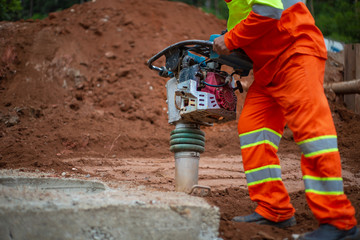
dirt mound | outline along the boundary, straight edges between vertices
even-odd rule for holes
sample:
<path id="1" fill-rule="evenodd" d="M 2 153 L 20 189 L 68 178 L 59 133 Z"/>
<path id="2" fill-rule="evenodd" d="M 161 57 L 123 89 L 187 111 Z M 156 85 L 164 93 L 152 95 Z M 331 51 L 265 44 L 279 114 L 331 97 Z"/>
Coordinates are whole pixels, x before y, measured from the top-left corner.
<path id="1" fill-rule="evenodd" d="M 89 175 L 109 181 L 132 181 L 136 184 L 161 185 L 168 191 L 173 179 L 173 165 L 172 154 L 169 150 L 169 135 L 173 127 L 168 125 L 165 86 L 167 79 L 159 78 L 156 73 L 147 68 L 146 62 L 150 57 L 170 44 L 187 39 L 208 39 L 211 34 L 219 33 L 226 28 L 226 23 L 196 8 L 182 3 L 157 0 L 144 0 L 139 4 L 134 4 L 130 1 L 108 0 L 99 0 L 75 6 L 60 12 L 51 13 L 48 18 L 38 21 L 0 22 L 0 168 L 17 169 L 28 171 L 50 172 L 57 177 L 68 171 L 82 176 Z M 225 185 L 236 180 L 245 181 L 244 173 L 231 166 L 240 162 L 223 160 L 227 156 L 240 156 L 239 141 L 235 122 L 204 129 L 206 133 L 206 151 L 202 156 L 212 158 L 200 170 L 200 181 L 224 187 L 221 182 L 226 178 Z M 339 135 L 339 145 L 344 169 L 356 176 L 360 174 L 358 159 L 360 155 L 360 117 L 346 109 L 341 98 L 327 91 L 328 98 Z M 228 206 L 251 208 L 250 200 L 246 198 L 238 205 L 233 204 L 247 194 L 232 188 L 217 191 L 210 200 L 222 210 L 222 238 L 227 239 L 240 239 L 238 226 L 228 221 L 236 211 Z M 330 55 L 327 65 L 325 81 L 342 81 L 343 64 L 341 54 Z M 283 155 L 291 155 L 289 159 L 296 162 L 292 155 L 300 156 L 299 149 L 293 141 L 291 131 L 286 129 L 279 151 Z M 252 239 L 278 239 L 277 235 L 286 237 L 288 233 L 265 227 L 261 236 L 254 236 L 250 230 L 246 236 Z M 238 115 L 241 110 L 245 94 L 238 95 Z M 358 191 L 352 191 L 352 199 L 356 200 L 359 196 Z M 308 209 L 305 216 L 312 216 Z"/>
<path id="2" fill-rule="evenodd" d="M 39 21 L 1 22 L 0 27 L 0 95 L 0 124 L 1 150 L 0 163 L 2 167 L 22 167 L 45 170 L 71 167 L 60 160 L 69 156 L 83 156 L 150 157 L 161 157 L 172 156 L 168 149 L 169 134 L 172 128 L 167 124 L 165 82 L 168 80 L 158 77 L 156 73 L 148 69 L 145 64 L 151 56 L 170 44 L 187 39 L 208 39 L 211 34 L 221 32 L 226 26 L 225 22 L 194 7 L 182 3 L 152 0 L 142 1 L 142 4 L 133 4 L 128 1 L 102 0 L 74 6 L 61 12 L 51 13 L 48 18 Z M 228 124 L 205 129 L 207 134 L 206 153 L 210 156 L 221 154 L 236 155 L 240 154 L 239 142 L 236 130 L 236 121 Z M 337 123 L 343 132 L 347 129 L 347 125 L 358 121 L 359 117 L 346 110 L 338 99 L 329 93 L 330 99 Z M 326 81 L 338 81 L 344 64 L 336 54 L 328 60 Z M 245 93 L 239 96 L 238 108 L 240 113 Z M 349 134 L 344 132 L 343 136 L 353 136 L 354 130 Z M 284 137 L 291 141 L 291 133 Z M 290 143 L 290 151 L 297 147 Z"/>
<path id="3" fill-rule="evenodd" d="M 144 1 L 140 4 L 133 4 L 128 1 L 105 0 L 77 5 L 63 11 L 50 14 L 48 18 L 41 21 L 26 21 L 11 23 L 4 22 L 0 25 L 1 37 L 1 92 L 0 115 L 2 120 L 0 133 L 1 141 L 2 166 L 48 169 L 56 169 L 62 165 L 61 158 L 68 155 L 84 154 L 106 156 L 137 156 L 144 157 L 169 155 L 168 146 L 169 134 L 172 128 L 167 124 L 165 84 L 166 79 L 160 78 L 146 67 L 145 63 L 154 54 L 170 44 L 191 38 L 196 39 L 208 39 L 211 34 L 220 32 L 225 26 L 225 21 L 220 21 L 196 8 L 182 3 L 151 0 Z M 235 132 L 234 146 L 238 144 Z"/>

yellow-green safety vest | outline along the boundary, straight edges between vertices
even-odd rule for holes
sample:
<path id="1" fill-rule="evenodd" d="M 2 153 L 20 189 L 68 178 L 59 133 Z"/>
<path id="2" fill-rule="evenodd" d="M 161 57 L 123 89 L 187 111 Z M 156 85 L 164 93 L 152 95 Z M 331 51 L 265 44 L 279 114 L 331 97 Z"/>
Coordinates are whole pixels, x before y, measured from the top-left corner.
<path id="1" fill-rule="evenodd" d="M 229 2 L 226 2 L 229 10 L 229 15 L 227 23 L 227 27 L 228 31 L 229 31 L 248 16 L 251 11 L 254 4 L 257 4 L 264 5 L 279 9 L 284 9 L 282 0 L 233 0 Z"/>

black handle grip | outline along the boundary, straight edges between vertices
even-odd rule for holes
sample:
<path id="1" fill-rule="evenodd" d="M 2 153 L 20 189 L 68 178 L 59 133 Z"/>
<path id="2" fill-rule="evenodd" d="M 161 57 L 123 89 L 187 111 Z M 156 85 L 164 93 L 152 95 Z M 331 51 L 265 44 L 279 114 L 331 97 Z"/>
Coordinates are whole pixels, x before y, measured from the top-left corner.
<path id="1" fill-rule="evenodd" d="M 147 64 L 150 69 L 155 70 L 159 72 L 162 70 L 161 67 L 154 66 L 153 63 L 154 62 L 164 55 L 165 55 L 169 52 L 177 48 L 179 48 L 192 45 L 198 45 L 206 47 L 212 48 L 213 44 L 213 42 L 206 40 L 184 40 L 186 41 L 182 41 L 169 46 L 156 54 L 148 60 Z"/>

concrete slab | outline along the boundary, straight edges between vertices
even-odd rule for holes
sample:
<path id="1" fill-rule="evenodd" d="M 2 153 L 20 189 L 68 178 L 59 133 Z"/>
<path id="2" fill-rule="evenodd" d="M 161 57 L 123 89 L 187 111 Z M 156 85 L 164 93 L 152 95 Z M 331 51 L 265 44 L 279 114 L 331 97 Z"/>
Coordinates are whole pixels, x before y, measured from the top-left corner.
<path id="1" fill-rule="evenodd" d="M 140 187 L 136 188 L 121 187 L 114 190 L 99 182 L 70 179 L 38 178 L 8 177 L 0 177 L 0 239 L 8 240 L 23 239 L 105 239 L 168 239 L 174 240 L 181 239 L 218 239 L 219 218 L 220 214 L 218 208 L 210 206 L 201 198 L 189 196 L 183 193 L 150 191 Z"/>

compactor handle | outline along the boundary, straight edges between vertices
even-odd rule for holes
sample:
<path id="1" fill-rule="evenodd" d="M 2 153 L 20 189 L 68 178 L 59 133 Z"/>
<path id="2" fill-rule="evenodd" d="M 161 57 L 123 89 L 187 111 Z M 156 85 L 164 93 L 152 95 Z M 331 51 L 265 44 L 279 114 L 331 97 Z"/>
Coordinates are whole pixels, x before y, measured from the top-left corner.
<path id="1" fill-rule="evenodd" d="M 190 49 L 191 47 L 189 46 L 193 46 L 195 52 L 196 52 L 204 56 L 209 56 L 211 49 L 212 51 L 213 42 L 206 40 L 185 40 L 171 45 L 159 52 L 148 60 L 147 64 L 150 69 L 157 71 L 160 73 L 165 70 L 163 69 L 165 68 L 153 65 L 153 63 L 161 57 L 165 55 L 165 56 L 169 53 L 175 50 L 182 48 L 188 47 Z"/>
<path id="2" fill-rule="evenodd" d="M 175 75 L 171 72 L 172 70 L 165 67 L 158 67 L 152 64 L 162 56 L 170 57 L 172 55 L 176 57 L 176 53 L 182 50 L 186 50 L 200 55 L 208 58 L 214 61 L 231 67 L 235 70 L 240 73 L 240 76 L 247 76 L 252 68 L 253 66 L 252 60 L 250 59 L 242 49 L 237 49 L 232 51 L 231 55 L 219 55 L 213 51 L 213 41 L 217 35 L 213 35 L 210 40 L 188 40 L 179 42 L 169 46 L 156 54 L 148 60 L 147 64 L 149 68 L 153 70 L 158 71 L 160 76 L 165 77 L 172 77 Z"/>

